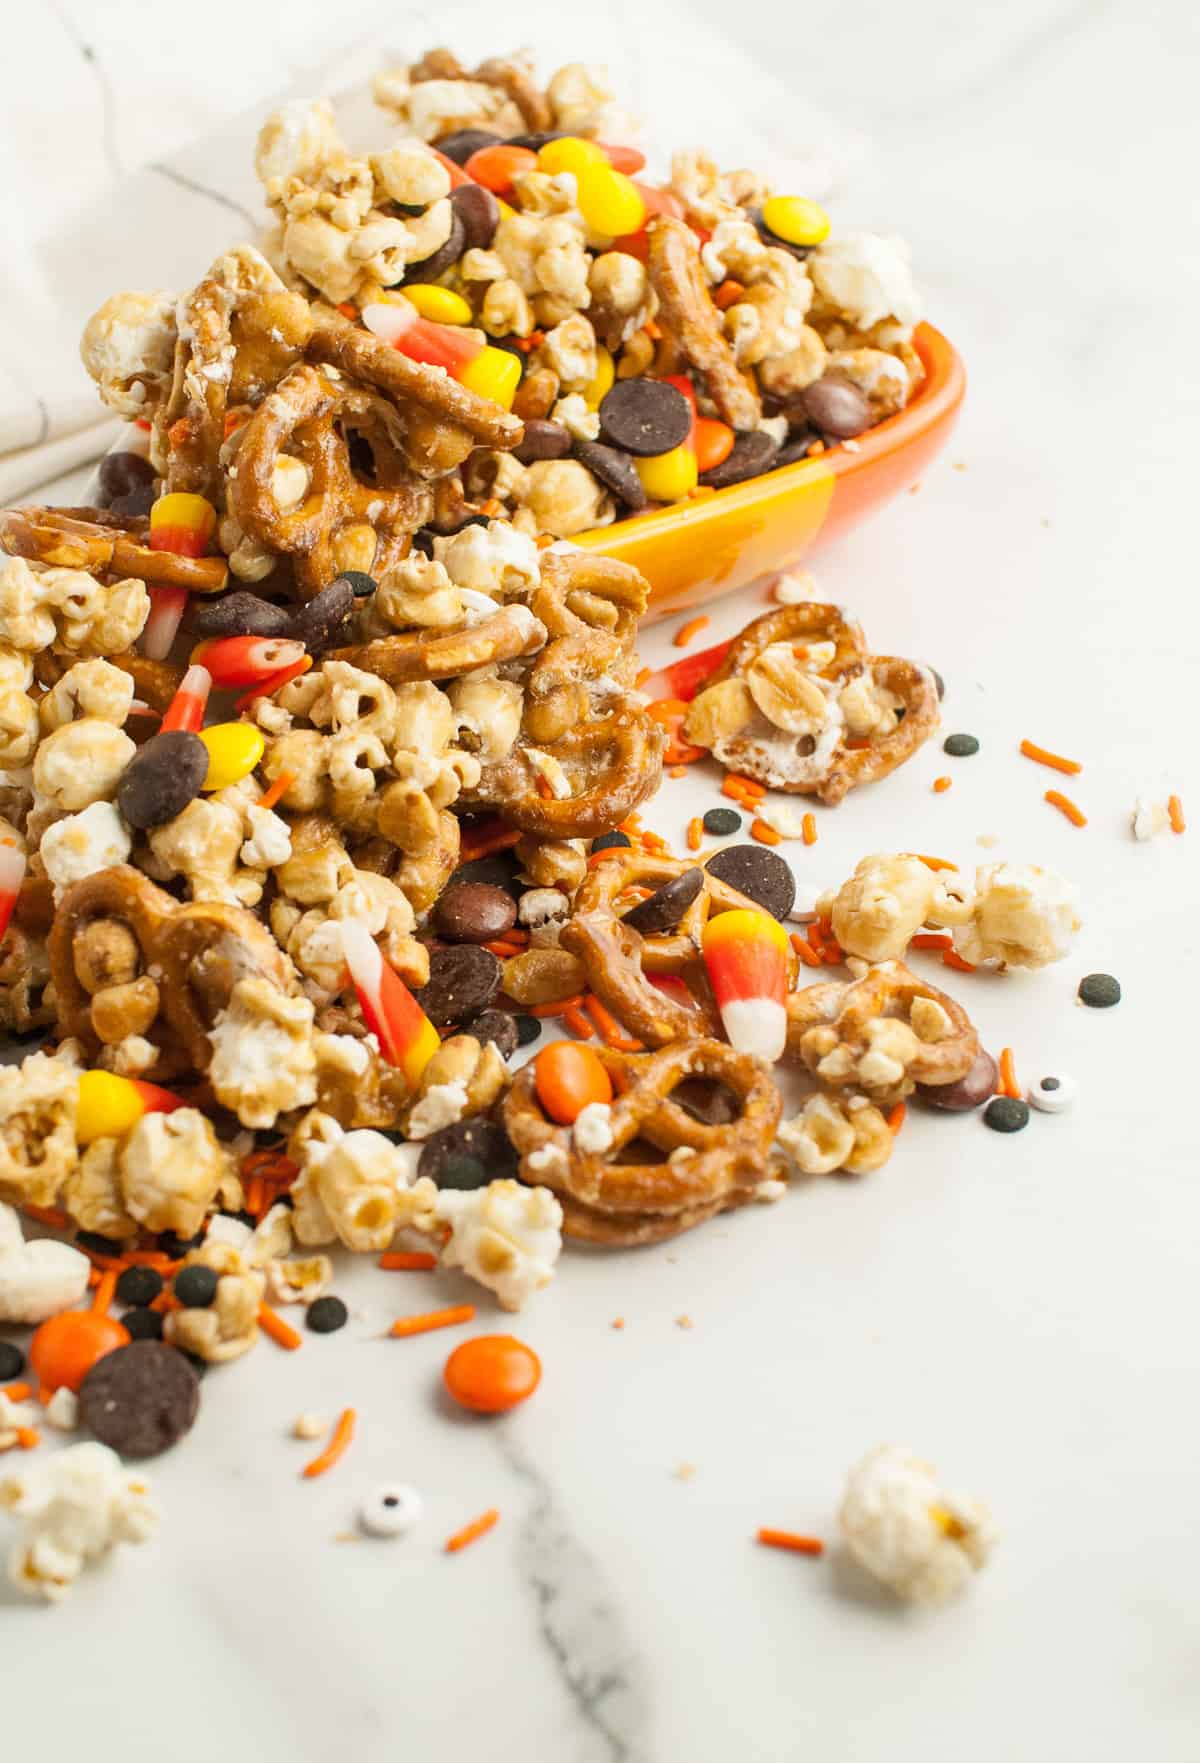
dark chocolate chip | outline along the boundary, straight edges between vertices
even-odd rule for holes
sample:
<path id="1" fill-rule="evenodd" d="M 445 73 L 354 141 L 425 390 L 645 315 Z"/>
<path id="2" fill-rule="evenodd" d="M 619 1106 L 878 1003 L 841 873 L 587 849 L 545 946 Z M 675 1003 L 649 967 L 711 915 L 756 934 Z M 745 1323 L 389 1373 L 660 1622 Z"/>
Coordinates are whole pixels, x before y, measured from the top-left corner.
<path id="1" fill-rule="evenodd" d="M 500 888 L 511 894 L 514 899 L 519 899 L 526 886 L 518 879 L 517 864 L 511 853 L 501 853 L 472 860 L 462 864 L 453 872 L 447 885 L 447 891 L 458 886 L 470 884 L 479 884 Z"/>
<path id="2" fill-rule="evenodd" d="M 148 516 L 154 503 L 158 498 L 158 479 L 138 487 L 123 495 L 115 497 L 111 503 L 109 510 L 112 514 L 125 518 L 141 519 Z"/>
<path id="3" fill-rule="evenodd" d="M 776 456 L 771 469 L 775 469 L 809 458 L 809 450 L 818 437 L 811 429 L 806 429 L 790 434 Z"/>
<path id="4" fill-rule="evenodd" d="M 621 831 L 613 831 L 601 835 L 593 840 L 591 849 L 593 853 L 610 848 L 628 848 L 632 845 L 630 838 Z"/>
<path id="5" fill-rule="evenodd" d="M 493 1044 L 502 1058 L 508 1060 L 520 1045 L 516 1018 L 509 1012 L 494 1008 L 485 1011 L 466 1024 L 465 1031 L 483 1045 Z"/>
<path id="6" fill-rule="evenodd" d="M 276 605 L 247 590 L 237 590 L 196 605 L 189 617 L 189 628 L 197 637 L 210 638 L 245 635 L 273 637 L 282 636 L 289 631 L 294 614 L 290 607 Z"/>
<path id="7" fill-rule="evenodd" d="M 14 1343 L 0 1340 L 0 1384 L 11 1382 L 17 1379 L 24 1369 L 26 1361 L 24 1352 Z"/>
<path id="8" fill-rule="evenodd" d="M 639 377 L 616 382 L 599 405 L 599 417 L 605 440 L 635 456 L 645 457 L 661 455 L 682 444 L 690 432 L 693 410 L 679 389 L 663 381 Z"/>
<path id="9" fill-rule="evenodd" d="M 338 579 L 349 582 L 355 599 L 363 599 L 368 598 L 377 592 L 379 584 L 377 580 L 366 572 L 354 570 L 345 570 Z"/>
<path id="10" fill-rule="evenodd" d="M 1114 1006 L 1120 1002 L 1122 994 L 1121 985 L 1115 977 L 1105 973 L 1094 973 L 1083 977 L 1078 988 L 1078 998 L 1084 1004 L 1093 1008 L 1106 1008 Z"/>
<path id="11" fill-rule="evenodd" d="M 148 1307 L 138 1307 L 126 1311 L 120 1319 L 132 1340 L 161 1340 L 163 1333 L 163 1318 L 162 1314 Z"/>
<path id="12" fill-rule="evenodd" d="M 798 401 L 808 421 L 823 434 L 837 440 L 853 438 L 871 426 L 872 418 L 869 402 L 864 393 L 846 377 L 834 370 L 804 389 Z"/>
<path id="13" fill-rule="evenodd" d="M 500 143 L 502 139 L 496 132 L 477 128 L 465 128 L 452 131 L 435 139 L 432 144 L 440 152 L 460 166 L 464 165 L 474 152 Z"/>
<path id="14" fill-rule="evenodd" d="M 200 1264 L 195 1264 L 183 1267 L 175 1276 L 173 1283 L 173 1294 L 185 1308 L 204 1308 L 209 1306 L 216 1296 L 218 1276 L 214 1269 Z"/>
<path id="15" fill-rule="evenodd" d="M 346 1325 L 349 1318 L 349 1312 L 344 1302 L 335 1295 L 325 1295 L 316 1299 L 307 1307 L 305 1319 L 306 1326 L 312 1333 L 325 1334 L 336 1332 Z"/>
<path id="16" fill-rule="evenodd" d="M 623 916 L 623 923 L 644 936 L 666 932 L 677 927 L 687 910 L 702 890 L 705 875 L 701 868 L 694 867 L 671 879 Z"/>
<path id="17" fill-rule="evenodd" d="M 97 469 L 97 485 L 95 505 L 102 509 L 110 509 L 115 501 L 154 486 L 156 474 L 149 460 L 137 453 L 128 450 L 106 454 L 101 460 Z"/>
<path id="18" fill-rule="evenodd" d="M 186 730 L 171 730 L 155 734 L 139 748 L 121 776 L 117 791 L 117 804 L 124 819 L 136 829 L 150 829 L 160 826 L 175 818 L 200 792 L 208 769 L 209 751 L 197 734 Z"/>
<path id="19" fill-rule="evenodd" d="M 456 264 L 464 252 L 465 229 L 457 211 L 452 209 L 450 231 L 444 243 L 428 257 L 418 263 L 408 264 L 402 280 L 407 283 L 426 283 L 435 280 Z"/>
<path id="20" fill-rule="evenodd" d="M 480 944 L 496 940 L 516 924 L 516 904 L 511 894 L 503 888 L 477 882 L 468 882 L 446 888 L 434 906 L 434 923 L 438 934 L 452 942 Z"/>
<path id="21" fill-rule="evenodd" d="M 149 1306 L 163 1291 L 164 1282 L 162 1276 L 152 1268 L 136 1265 L 124 1269 L 116 1282 L 115 1297 L 123 1304 L 134 1307 Z"/>
<path id="22" fill-rule="evenodd" d="M 79 1422 L 99 1440 L 125 1458 L 148 1458 L 166 1451 L 191 1429 L 199 1409 L 199 1379 L 184 1354 L 158 1341 L 142 1339 L 104 1355 L 87 1374 L 79 1389 Z"/>
<path id="23" fill-rule="evenodd" d="M 742 827 L 742 817 L 734 809 L 714 808 L 705 813 L 702 820 L 704 830 L 712 836 L 724 837 L 734 834 Z"/>
<path id="24" fill-rule="evenodd" d="M 294 614 L 287 635 L 303 642 L 310 654 L 316 654 L 331 645 L 356 603 L 355 585 L 344 577 L 339 577 L 322 589 L 317 595 Z"/>
<path id="25" fill-rule="evenodd" d="M 770 469 L 776 462 L 780 447 L 771 435 L 762 430 L 743 430 L 737 432 L 732 450 L 724 461 L 701 475 L 699 483 L 711 488 L 720 489 L 756 476 Z"/>
<path id="26" fill-rule="evenodd" d="M 203 1242 L 207 1233 L 203 1230 L 187 1238 L 181 1237 L 171 1229 L 158 1234 L 157 1244 L 158 1250 L 172 1260 L 180 1259 Z"/>
<path id="27" fill-rule="evenodd" d="M 915 1091 L 919 1099 L 934 1109 L 947 1112 L 964 1112 L 978 1108 L 995 1094 L 998 1072 L 996 1062 L 986 1050 L 980 1049 L 972 1065 L 963 1077 L 951 1084 L 918 1084 Z"/>
<path id="28" fill-rule="evenodd" d="M 532 132 L 506 138 L 505 145 L 522 147 L 536 153 L 543 146 L 556 139 L 569 138 L 569 132 L 560 130 Z"/>
<path id="29" fill-rule="evenodd" d="M 615 495 L 632 512 L 642 511 L 648 504 L 648 498 L 632 460 L 628 455 L 599 442 L 577 439 L 574 444 L 574 456 L 589 469 L 601 484 Z"/>
<path id="30" fill-rule="evenodd" d="M 972 735 L 964 733 L 956 733 L 947 737 L 943 744 L 943 750 L 949 755 L 955 757 L 965 757 L 972 756 L 978 753 L 980 746 L 979 740 Z"/>
<path id="31" fill-rule="evenodd" d="M 727 847 L 713 856 L 706 865 L 709 872 L 742 893 L 778 920 L 785 920 L 794 903 L 796 888 L 793 874 L 788 864 L 774 852 L 756 844 L 739 844 Z"/>
<path id="32" fill-rule="evenodd" d="M 463 251 L 474 249 L 486 249 L 491 246 L 500 218 L 500 209 L 496 198 L 491 191 L 476 183 L 472 182 L 459 186 L 450 192 L 450 201 L 461 225 L 463 234 Z"/>
<path id="33" fill-rule="evenodd" d="M 414 993 L 418 1002 L 435 1027 L 443 1027 L 459 1024 L 477 1015 L 490 1006 L 500 987 L 502 962 L 491 952 L 474 944 L 457 944 L 430 950 L 430 981 Z"/>
<path id="34" fill-rule="evenodd" d="M 1028 1124 L 1030 1117 L 1029 1105 L 1023 1099 L 1007 1096 L 995 1096 L 984 1109 L 983 1119 L 986 1125 L 993 1130 L 1002 1133 L 1012 1133 L 1021 1130 Z"/>
<path id="35" fill-rule="evenodd" d="M 79 1248 L 118 1258 L 124 1254 L 128 1245 L 123 1241 L 104 1236 L 97 1232 L 80 1230 L 75 1233 L 74 1244 Z M 273 1139 L 277 1142 L 278 1135 L 273 1133 Z"/>
<path id="36" fill-rule="evenodd" d="M 520 1014 L 515 1017 L 519 1046 L 526 1046 L 535 1043 L 541 1036 L 544 1025 L 539 1018 L 526 1014 Z"/>
<path id="37" fill-rule="evenodd" d="M 542 460 L 562 458 L 571 452 L 572 436 L 564 426 L 556 422 L 538 418 L 525 418 L 524 423 L 524 438 L 515 451 L 515 457 L 521 462 L 527 464 Z"/>
<path id="38" fill-rule="evenodd" d="M 514 1178 L 517 1172 L 517 1154 L 502 1126 L 492 1120 L 476 1117 L 457 1122 L 432 1134 L 422 1148 L 418 1164 L 418 1176 L 431 1178 L 439 1187 L 473 1188 L 482 1186 L 495 1179 Z"/>

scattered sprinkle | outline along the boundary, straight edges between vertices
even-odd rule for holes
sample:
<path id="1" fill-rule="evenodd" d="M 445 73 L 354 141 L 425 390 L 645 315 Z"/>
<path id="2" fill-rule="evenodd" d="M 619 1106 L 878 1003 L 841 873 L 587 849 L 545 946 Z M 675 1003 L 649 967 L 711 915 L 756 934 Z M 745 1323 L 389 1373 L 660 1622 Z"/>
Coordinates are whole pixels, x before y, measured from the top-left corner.
<path id="1" fill-rule="evenodd" d="M 899 1101 L 891 1109 L 886 1117 L 886 1123 L 890 1131 L 894 1135 L 898 1134 L 904 1124 L 907 1113 L 906 1103 Z"/>
<path id="2" fill-rule="evenodd" d="M 1013 1051 L 1011 1047 L 1004 1047 L 1001 1053 L 998 1066 L 999 1072 L 999 1083 L 998 1094 L 1012 1098 L 1018 1098 L 1023 1094 L 1016 1076 Z"/>
<path id="3" fill-rule="evenodd" d="M 612 1319 L 610 1326 L 613 1330 L 623 1330 L 625 1327 L 625 1319 L 623 1316 Z"/>
<path id="4" fill-rule="evenodd" d="M 296 780 L 296 773 L 285 770 L 280 772 L 259 799 L 256 805 L 259 809 L 268 810 L 273 809 Z"/>
<path id="5" fill-rule="evenodd" d="M 1168 799 L 1167 808 L 1171 829 L 1176 834 L 1183 834 L 1186 829 L 1186 822 L 1180 796 L 1173 794 Z"/>
<path id="6" fill-rule="evenodd" d="M 942 961 L 944 965 L 958 972 L 969 973 L 976 971 L 976 966 L 961 956 L 952 948 L 943 950 Z"/>
<path id="7" fill-rule="evenodd" d="M 767 822 L 760 818 L 756 818 L 751 823 L 750 832 L 752 837 L 761 844 L 775 846 L 782 842 L 780 834 Z"/>
<path id="8" fill-rule="evenodd" d="M 1057 790 L 1047 790 L 1044 795 L 1044 800 L 1057 809 L 1076 827 L 1085 827 L 1088 823 L 1087 818 L 1079 807 L 1071 800 Z"/>
<path id="9" fill-rule="evenodd" d="M 943 793 L 951 788 L 952 780 L 949 776 L 941 776 L 934 780 L 932 787 L 933 793 Z"/>
<path id="10" fill-rule="evenodd" d="M 814 1557 L 818 1557 L 824 1554 L 824 1543 L 818 1538 L 762 1526 L 756 1533 L 757 1542 L 766 1546 Z"/>
<path id="11" fill-rule="evenodd" d="M 346 1408 L 336 1423 L 328 1445 L 325 1450 L 307 1464 L 301 1472 L 303 1477 L 309 1479 L 320 1476 L 337 1463 L 353 1439 L 357 1415 L 353 1408 Z"/>
<path id="12" fill-rule="evenodd" d="M 1082 772 L 1082 764 L 1056 754 L 1024 738 L 1020 744 L 1019 751 L 1025 756 L 1036 762 L 1068 775 L 1077 775 Z"/>
<path id="13" fill-rule="evenodd" d="M 444 1544 L 445 1553 L 455 1553 L 470 1545 L 489 1532 L 499 1521 L 500 1514 L 498 1509 L 492 1508 L 452 1535 Z"/>
<path id="14" fill-rule="evenodd" d="M 259 1306 L 258 1321 L 261 1328 L 277 1345 L 289 1351 L 294 1351 L 303 1345 L 301 1335 L 289 1324 L 264 1303 Z"/>
<path id="15" fill-rule="evenodd" d="M 390 1331 L 391 1337 L 406 1338 L 446 1327 L 455 1326 L 472 1321 L 476 1313 L 474 1304 L 467 1304 L 401 1318 L 392 1324 Z"/>
<path id="16" fill-rule="evenodd" d="M 400 1251 L 382 1253 L 377 1266 L 386 1271 L 426 1271 L 434 1269 L 437 1265 L 437 1257 L 431 1253 L 423 1251 L 404 1252 Z"/>
<path id="17" fill-rule="evenodd" d="M 686 622 L 676 630 L 673 640 L 674 646 L 685 647 L 711 623 L 710 616 L 701 614 Z"/>
<path id="18" fill-rule="evenodd" d="M 810 812 L 806 812 L 803 817 L 802 824 L 802 836 L 805 846 L 812 846 L 817 842 L 818 834 L 815 816 Z"/>
<path id="19" fill-rule="evenodd" d="M 704 825 L 701 817 L 694 817 L 689 821 L 687 829 L 686 840 L 688 850 L 694 852 L 700 850 L 703 842 Z"/>

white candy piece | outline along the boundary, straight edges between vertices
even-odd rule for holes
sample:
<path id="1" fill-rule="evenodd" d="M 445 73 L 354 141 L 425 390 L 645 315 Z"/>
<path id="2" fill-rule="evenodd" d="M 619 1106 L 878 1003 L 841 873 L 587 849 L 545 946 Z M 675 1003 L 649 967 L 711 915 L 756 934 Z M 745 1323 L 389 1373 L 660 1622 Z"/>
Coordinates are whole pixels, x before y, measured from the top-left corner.
<path id="1" fill-rule="evenodd" d="M 16 1213 L 11 1207 L 0 1206 L 0 1322 L 38 1324 L 51 1316 L 78 1303 L 87 1289 L 90 1264 L 86 1256 L 68 1245 L 50 1239 L 23 1243 Z"/>
<path id="2" fill-rule="evenodd" d="M 1041 1111 L 1052 1114 L 1066 1111 L 1074 1104 L 1078 1093 L 1078 1086 L 1075 1079 L 1066 1074 L 1043 1076 L 1027 1089 L 1027 1099 L 1031 1105 Z"/>
<path id="3" fill-rule="evenodd" d="M 422 1519 L 424 1509 L 423 1502 L 418 1492 L 409 1485 L 389 1483 L 373 1489 L 360 1506 L 358 1515 L 361 1528 L 370 1535 L 381 1538 L 393 1538 L 406 1534 Z"/>

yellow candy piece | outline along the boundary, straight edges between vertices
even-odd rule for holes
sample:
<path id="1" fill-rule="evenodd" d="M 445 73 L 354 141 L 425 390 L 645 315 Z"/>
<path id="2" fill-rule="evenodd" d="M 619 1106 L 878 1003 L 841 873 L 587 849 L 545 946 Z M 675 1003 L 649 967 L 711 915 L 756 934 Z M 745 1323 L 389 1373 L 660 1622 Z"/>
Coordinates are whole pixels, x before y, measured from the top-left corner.
<path id="1" fill-rule="evenodd" d="M 265 745 L 264 736 L 258 728 L 247 722 L 231 722 L 209 726 L 199 731 L 199 737 L 208 750 L 210 763 L 201 789 L 208 792 L 218 791 L 233 785 L 252 772 L 261 759 Z"/>
<path id="2" fill-rule="evenodd" d="M 199 494 L 173 492 L 160 497 L 152 505 L 150 511 L 150 529 L 152 533 L 168 528 L 201 535 L 207 539 L 215 529 L 217 515 L 213 504 Z"/>
<path id="3" fill-rule="evenodd" d="M 577 175 L 577 204 L 590 234 L 610 238 L 636 232 L 642 227 L 646 217 L 646 209 L 642 197 L 630 179 L 606 164 L 586 168 Z"/>
<path id="4" fill-rule="evenodd" d="M 594 167 L 608 167 L 609 162 L 605 153 L 596 143 L 583 138 L 566 136 L 546 143 L 537 151 L 538 169 L 550 175 L 567 172 L 577 175 Z"/>
<path id="5" fill-rule="evenodd" d="M 414 284 L 404 286 L 401 292 L 422 318 L 449 325 L 466 325 L 471 323 L 473 315 L 469 304 L 458 292 L 432 284 Z"/>
<path id="6" fill-rule="evenodd" d="M 512 218 L 518 211 L 508 204 L 501 198 L 497 196 L 496 201 L 502 218 Z"/>
<path id="7" fill-rule="evenodd" d="M 698 479 L 698 466 L 696 454 L 690 446 L 682 444 L 658 456 L 634 458 L 634 463 L 646 494 L 654 501 L 672 502 L 683 498 L 696 488 Z"/>
<path id="8" fill-rule="evenodd" d="M 83 1073 L 79 1082 L 76 1122 L 76 1136 L 79 1144 L 87 1145 L 102 1137 L 122 1136 L 133 1127 L 146 1111 L 143 1100 L 132 1082 L 123 1076 L 100 1070 L 91 1070 Z"/>
<path id="9" fill-rule="evenodd" d="M 795 196 L 776 196 L 768 199 L 762 206 L 762 220 L 768 230 L 782 240 L 796 246 L 816 246 L 828 236 L 831 224 L 828 216 L 818 204 L 808 199 Z"/>
<path id="10" fill-rule="evenodd" d="M 506 409 L 510 409 L 521 378 L 522 364 L 519 357 L 508 351 L 489 346 L 484 347 L 456 376 L 461 384 L 481 396 L 497 402 Z"/>
<path id="11" fill-rule="evenodd" d="M 597 349 L 597 372 L 584 394 L 586 405 L 591 410 L 596 410 L 613 385 L 615 376 L 613 357 L 607 349 L 600 345 Z"/>

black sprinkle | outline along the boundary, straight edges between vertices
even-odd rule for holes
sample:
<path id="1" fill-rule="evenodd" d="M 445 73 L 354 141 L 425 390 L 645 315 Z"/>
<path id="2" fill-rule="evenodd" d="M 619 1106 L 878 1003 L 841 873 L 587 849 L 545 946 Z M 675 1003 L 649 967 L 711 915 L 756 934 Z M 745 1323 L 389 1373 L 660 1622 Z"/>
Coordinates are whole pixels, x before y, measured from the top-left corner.
<path id="1" fill-rule="evenodd" d="M 306 1317 L 306 1326 L 312 1332 L 323 1334 L 333 1333 L 345 1326 L 348 1320 L 348 1311 L 344 1302 L 335 1296 L 327 1295 L 314 1300 L 307 1308 Z"/>
<path id="2" fill-rule="evenodd" d="M 24 1352 L 14 1343 L 0 1340 L 0 1384 L 14 1381 L 19 1377 L 25 1366 L 26 1361 Z"/>
<path id="3" fill-rule="evenodd" d="M 943 751 L 952 757 L 969 757 L 978 753 L 980 746 L 979 740 L 972 735 L 964 733 L 956 733 L 947 737 L 943 744 Z"/>
<path id="4" fill-rule="evenodd" d="M 218 1276 L 214 1269 L 201 1265 L 183 1267 L 175 1277 L 173 1284 L 174 1295 L 185 1308 L 204 1308 L 212 1303 L 216 1295 Z"/>
<path id="5" fill-rule="evenodd" d="M 1121 1001 L 1122 992 L 1120 984 L 1115 977 L 1104 973 L 1093 973 L 1084 977 L 1079 984 L 1078 993 L 1079 1000 L 1085 1005 L 1095 1008 L 1106 1008 L 1114 1006 Z"/>
<path id="6" fill-rule="evenodd" d="M 592 851 L 594 852 L 610 848 L 622 847 L 623 848 L 630 847 L 631 841 L 629 837 L 620 831 L 614 831 L 598 836 L 592 843 Z"/>
<path id="7" fill-rule="evenodd" d="M 541 1035 L 543 1026 L 542 1022 L 536 1017 L 526 1014 L 519 1014 L 515 1017 L 517 1028 L 518 1046 L 525 1046 L 534 1043 Z"/>
<path id="8" fill-rule="evenodd" d="M 738 832 L 742 825 L 742 817 L 735 810 L 723 808 L 713 808 L 704 814 L 702 822 L 705 831 L 713 836 L 727 836 Z"/>
<path id="9" fill-rule="evenodd" d="M 121 1303 L 134 1307 L 148 1306 L 160 1295 L 164 1284 L 162 1276 L 150 1267 L 132 1266 L 122 1271 L 116 1283 L 115 1296 Z"/>
<path id="10" fill-rule="evenodd" d="M 997 1096 L 990 1101 L 984 1111 L 983 1118 L 986 1125 L 996 1132 L 1013 1133 L 1022 1129 L 1029 1123 L 1030 1111 L 1028 1104 L 1021 1099 L 1005 1096 Z"/>
<path id="11" fill-rule="evenodd" d="M 1059 1079 L 1051 1076 L 1043 1077 L 1039 1082 L 1039 1087 L 1042 1091 L 1053 1092 L 1061 1088 L 1061 1083 Z"/>
<path id="12" fill-rule="evenodd" d="M 163 1334 L 163 1316 L 150 1308 L 139 1307 L 126 1311 L 121 1319 L 132 1340 L 160 1340 Z"/>

